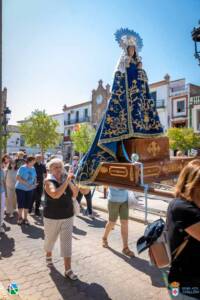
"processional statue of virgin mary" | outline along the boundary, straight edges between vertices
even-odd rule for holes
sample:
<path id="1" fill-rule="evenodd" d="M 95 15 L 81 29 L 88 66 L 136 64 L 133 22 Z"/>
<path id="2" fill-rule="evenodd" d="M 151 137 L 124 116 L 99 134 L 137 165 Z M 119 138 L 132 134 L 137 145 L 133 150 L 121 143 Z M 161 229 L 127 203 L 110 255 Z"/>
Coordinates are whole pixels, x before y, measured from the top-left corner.
<path id="1" fill-rule="evenodd" d="M 132 30 L 122 28 L 115 33 L 116 40 L 123 50 L 114 75 L 111 97 L 108 103 L 107 109 L 102 119 L 91 147 L 87 153 L 80 162 L 76 177 L 77 181 L 83 184 L 90 184 L 94 182 L 99 170 L 101 162 L 117 162 L 117 154 L 119 142 L 132 138 L 142 138 L 155 137 L 163 135 L 163 130 L 156 108 L 156 103 L 151 97 L 149 90 L 148 81 L 146 73 L 142 68 L 142 64 L 141 59 L 138 54 L 142 49 L 143 43 L 140 35 Z"/>

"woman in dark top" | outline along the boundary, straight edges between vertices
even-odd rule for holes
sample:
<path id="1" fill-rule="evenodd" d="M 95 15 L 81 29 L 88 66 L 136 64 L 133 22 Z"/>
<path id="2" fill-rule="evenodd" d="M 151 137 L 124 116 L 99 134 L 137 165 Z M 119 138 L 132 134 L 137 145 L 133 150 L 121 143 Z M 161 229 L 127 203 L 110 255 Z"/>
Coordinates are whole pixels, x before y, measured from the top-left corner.
<path id="1" fill-rule="evenodd" d="M 186 165 L 180 174 L 175 189 L 175 198 L 169 205 L 167 216 L 167 223 L 170 247 L 172 255 L 172 262 L 168 278 L 170 295 L 176 299 L 200 299 L 200 160 L 196 159 Z M 175 259 L 175 250 L 182 244 L 182 249 L 178 256 Z"/>
<path id="2" fill-rule="evenodd" d="M 48 266 L 52 266 L 52 250 L 59 235 L 60 237 L 60 241 L 61 255 L 64 259 L 65 271 L 65 276 L 73 280 L 77 280 L 77 277 L 71 269 L 72 236 L 74 210 L 73 212 L 73 198 L 76 199 L 78 192 L 78 188 L 71 182 L 71 178 L 74 174 L 68 174 L 67 178 L 63 178 L 64 171 L 64 167 L 63 162 L 59 159 L 52 159 L 47 166 L 49 173 L 46 178 L 44 186 L 45 194 L 44 219 L 44 224 L 45 242 L 44 246 L 46 253 L 46 261 Z"/>

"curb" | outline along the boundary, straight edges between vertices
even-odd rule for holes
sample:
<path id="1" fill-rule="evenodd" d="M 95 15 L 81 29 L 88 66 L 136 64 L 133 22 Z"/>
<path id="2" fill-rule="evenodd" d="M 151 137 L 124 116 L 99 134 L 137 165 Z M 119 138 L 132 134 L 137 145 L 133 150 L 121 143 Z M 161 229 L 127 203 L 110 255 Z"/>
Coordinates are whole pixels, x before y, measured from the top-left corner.
<path id="1" fill-rule="evenodd" d="M 149 223 L 150 223 L 154 220 L 148 220 L 146 223 L 144 219 L 137 217 L 129 216 L 129 220 L 138 222 L 139 223 L 146 225 Z M 108 210 L 107 209 L 94 204 L 92 204 L 93 209 L 107 213 L 108 213 Z M 83 200 L 83 206 L 87 207 L 85 206 L 87 206 L 85 202 Z M 161 215 L 157 214 L 158 217 Z"/>
<path id="2" fill-rule="evenodd" d="M 145 224 L 145 221 L 139 218 L 135 217 L 129 216 L 129 220 L 135 221 L 141 223 Z M 108 213 L 108 210 L 104 208 L 94 205 L 93 204 L 93 209 L 94 209 L 104 212 Z"/>

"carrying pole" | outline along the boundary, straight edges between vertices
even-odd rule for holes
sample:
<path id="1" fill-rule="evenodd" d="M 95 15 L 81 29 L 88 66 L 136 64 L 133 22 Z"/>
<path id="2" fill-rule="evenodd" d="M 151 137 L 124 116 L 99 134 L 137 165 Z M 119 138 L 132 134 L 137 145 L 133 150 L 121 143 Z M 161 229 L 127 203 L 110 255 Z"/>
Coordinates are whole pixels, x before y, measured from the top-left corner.
<path id="1" fill-rule="evenodd" d="M 144 183 L 144 167 L 143 163 L 139 162 L 133 162 L 134 165 L 138 165 L 140 168 L 140 186 L 143 187 L 144 191 L 145 202 L 144 219 L 145 224 L 149 223 L 148 222 L 148 195 L 149 185 Z"/>

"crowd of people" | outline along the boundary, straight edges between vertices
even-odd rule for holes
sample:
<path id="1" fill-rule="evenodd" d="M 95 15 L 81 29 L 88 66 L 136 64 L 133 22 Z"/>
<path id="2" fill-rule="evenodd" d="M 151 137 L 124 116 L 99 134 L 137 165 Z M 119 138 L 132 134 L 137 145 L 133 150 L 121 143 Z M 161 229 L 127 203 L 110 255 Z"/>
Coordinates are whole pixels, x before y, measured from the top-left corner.
<path id="1" fill-rule="evenodd" d="M 86 199 L 88 216 L 93 218 L 92 205 L 92 195 L 91 191 L 88 187 L 78 186 L 74 181 L 74 174 L 76 171 L 78 163 L 78 157 L 75 157 L 72 166 L 65 167 L 63 162 L 60 158 L 53 157 L 44 165 L 42 154 L 38 154 L 34 156 L 26 156 L 23 152 L 18 152 L 15 158 L 11 158 L 7 154 L 2 157 L 2 166 L 0 170 L 1 216 L 0 232 L 4 233 L 3 221 L 6 213 L 8 218 L 13 218 L 17 208 L 17 223 L 20 225 L 29 225 L 28 215 L 34 212 L 37 216 L 41 216 L 41 212 L 40 208 L 42 195 L 44 194 L 43 213 L 45 241 L 44 242 L 44 248 L 46 255 L 46 263 L 49 268 L 53 265 L 52 251 L 59 236 L 60 240 L 60 246 L 61 256 L 64 260 L 65 276 L 75 281 L 78 278 L 71 268 L 72 244 L 72 237 L 74 214 L 74 204 L 76 200 L 80 205 L 83 195 Z M 187 238 L 187 243 L 185 247 L 176 259 L 172 261 L 171 267 L 168 274 L 169 286 L 175 282 L 179 283 L 183 295 L 189 298 L 176 298 L 179 299 L 199 299 L 196 293 L 188 296 L 188 292 L 195 291 L 195 287 L 199 286 L 200 275 L 199 270 L 200 256 L 198 251 L 200 250 L 200 207 L 199 200 L 200 178 L 200 160 L 196 159 L 186 165 L 179 177 L 175 189 L 175 199 L 171 201 L 168 209 L 167 218 L 167 223 L 169 235 L 169 243 L 172 255 L 175 249 Z M 114 227 L 118 217 L 120 217 L 121 227 L 121 232 L 123 247 L 122 251 L 124 255 L 131 257 L 135 256 L 134 252 L 129 249 L 128 242 L 128 220 L 129 216 L 128 197 L 128 192 L 124 189 L 109 187 L 108 198 L 108 221 L 105 228 L 102 239 L 102 247 L 109 248 L 108 238 L 110 233 Z"/>
<path id="2" fill-rule="evenodd" d="M 0 172 L 0 176 L 1 182 L 0 186 L 1 196 L 1 215 L 2 213 L 0 228 L 1 234 L 4 230 L 2 224 L 5 213 L 10 218 L 14 218 L 14 212 L 17 212 L 17 223 L 20 225 L 25 224 L 29 226 L 28 215 L 33 213 L 37 216 L 41 216 L 41 201 L 44 191 L 44 181 L 48 174 L 47 167 L 49 161 L 57 158 L 56 155 L 52 155 L 45 163 L 43 156 L 39 154 L 27 156 L 23 151 L 18 151 L 13 158 L 9 154 L 5 154 L 2 158 L 2 162 Z M 79 192 L 78 190 L 77 200 L 83 212 L 93 219 L 94 218 L 92 208 L 92 194 L 90 188 L 86 186 L 79 186 Z M 69 172 L 74 174 L 78 165 L 79 156 L 74 156 L 71 166 L 67 165 L 63 165 L 63 174 L 65 175 Z M 87 203 L 87 210 L 83 210 L 80 202 L 84 195 Z"/>
<path id="3" fill-rule="evenodd" d="M 94 221 L 94 216 L 92 206 L 92 193 L 90 187 L 81 185 L 77 186 L 74 181 L 74 174 L 77 172 L 79 157 L 74 155 L 72 165 L 65 165 L 61 159 L 55 156 L 51 156 L 45 164 L 41 153 L 34 156 L 28 156 L 23 152 L 19 151 L 12 159 L 7 153 L 3 157 L 0 177 L 1 179 L 0 189 L 1 193 L 1 212 L 0 229 L 1 233 L 5 232 L 3 224 L 5 214 L 9 218 L 14 218 L 17 213 L 17 224 L 21 226 L 29 225 L 29 215 L 33 213 L 40 218 L 41 214 L 41 199 L 44 194 L 43 211 L 44 230 L 45 238 L 44 247 L 46 254 L 46 260 L 47 266 L 53 265 L 52 251 L 58 237 L 60 237 L 61 256 L 64 258 L 65 276 L 73 280 L 77 280 L 77 275 L 71 270 L 72 235 L 74 211 L 74 202 L 77 201 L 81 211 Z M 123 248 L 123 253 L 133 258 L 134 254 L 128 247 L 128 195 L 127 191 L 120 189 L 110 188 L 108 193 L 109 207 L 109 220 L 106 226 L 104 236 L 102 239 L 103 247 L 108 247 L 108 243 L 107 239 L 111 229 L 113 228 L 119 215 L 121 220 Z M 80 203 L 84 195 L 88 209 L 84 210 Z"/>
<path id="4" fill-rule="evenodd" d="M 17 208 L 18 217 L 17 222 L 20 226 L 22 223 L 29 224 L 28 217 L 28 213 L 32 213 L 33 203 L 35 207 L 35 214 L 39 216 L 40 214 L 40 209 L 41 199 L 43 191 L 43 181 L 46 174 L 46 169 L 45 165 L 42 161 L 42 155 L 38 154 L 34 156 L 27 156 L 24 152 L 20 151 L 16 155 L 15 157 L 10 157 L 7 153 L 2 157 L 1 172 L 1 215 L 2 213 L 1 222 L 1 232 L 5 231 L 2 226 L 4 213 L 10 218 L 14 218 L 14 213 Z"/>
<path id="5" fill-rule="evenodd" d="M 17 214 L 17 224 L 21 226 L 30 225 L 28 216 L 34 213 L 37 217 L 41 217 L 41 205 L 43 194 L 44 196 L 43 214 L 45 239 L 44 248 L 46 252 L 46 262 L 49 267 L 52 263 L 52 251 L 58 236 L 60 237 L 61 255 L 64 259 L 65 272 L 65 276 L 73 280 L 78 279 L 71 269 L 72 236 L 74 209 L 73 201 L 77 201 L 81 208 L 83 213 L 88 215 L 89 218 L 94 219 L 92 208 L 92 194 L 90 188 L 85 186 L 79 186 L 78 188 L 74 182 L 74 174 L 78 165 L 79 156 L 74 156 L 72 165 L 65 165 L 61 159 L 53 155 L 45 162 L 41 154 L 27 156 L 24 152 L 19 151 L 14 158 L 6 154 L 2 157 L 2 161 L 0 171 L 0 185 L 1 201 L 0 224 L 0 233 L 5 233 L 4 224 L 4 219 L 5 215 L 9 218 L 14 218 Z M 87 208 L 85 211 L 81 205 L 81 200 L 83 196 L 86 198 Z"/>

